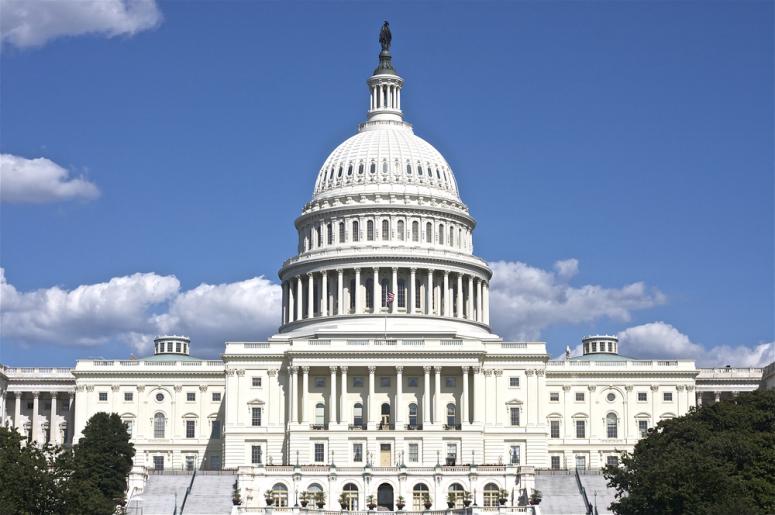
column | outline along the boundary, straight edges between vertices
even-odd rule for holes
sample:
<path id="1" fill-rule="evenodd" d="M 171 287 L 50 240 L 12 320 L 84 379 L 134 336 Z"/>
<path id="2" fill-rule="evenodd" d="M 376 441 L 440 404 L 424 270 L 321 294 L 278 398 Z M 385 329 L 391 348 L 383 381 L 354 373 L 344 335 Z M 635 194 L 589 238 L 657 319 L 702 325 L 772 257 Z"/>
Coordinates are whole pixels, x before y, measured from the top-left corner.
<path id="1" fill-rule="evenodd" d="M 375 267 L 373 270 L 373 296 L 374 294 L 373 303 L 373 313 L 380 313 L 382 295 L 381 288 L 379 281 L 379 268 Z"/>
<path id="2" fill-rule="evenodd" d="M 71 443 L 72 443 L 74 432 L 75 424 L 74 405 L 73 407 L 74 401 L 75 393 L 70 393 L 68 392 L 65 399 L 68 406 L 68 414 L 66 420 L 66 429 L 63 440 L 63 443 L 68 443 L 67 435 L 70 435 Z M 139 419 L 139 409 L 138 411 L 138 421 Z"/>
<path id="3" fill-rule="evenodd" d="M 443 309 L 443 316 L 448 317 L 450 316 L 450 307 L 451 301 L 449 293 L 449 272 L 445 270 L 443 277 L 442 303 Z"/>
<path id="4" fill-rule="evenodd" d="M 324 317 L 328 316 L 328 271 L 322 271 L 321 295 L 320 312 L 320 316 Z"/>
<path id="5" fill-rule="evenodd" d="M 469 386 L 469 373 L 470 367 L 466 366 L 462 366 L 462 391 L 460 411 L 461 415 L 461 424 L 466 427 L 469 423 L 469 392 L 468 394 Z M 458 277 L 459 281 L 458 284 L 461 283 L 459 275 Z M 459 302 L 457 306 L 461 306 Z"/>
<path id="6" fill-rule="evenodd" d="M 410 290 L 408 302 L 408 313 L 413 315 L 415 310 L 416 288 L 416 268 L 410 268 L 410 284 L 409 286 Z"/>
<path id="7" fill-rule="evenodd" d="M 431 423 L 430 410 L 430 373 L 432 366 L 423 366 L 424 376 L 423 404 L 422 419 L 424 425 L 426 426 Z"/>
<path id="8" fill-rule="evenodd" d="M 266 407 L 267 425 L 273 425 L 277 423 L 276 411 L 279 406 L 275 406 L 275 398 L 274 400 L 276 385 L 275 383 L 276 379 L 276 369 L 267 369 L 267 405 Z M 205 413 L 204 400 L 208 386 L 204 385 L 199 387 L 202 393 L 200 396 L 201 404 L 200 408 L 202 413 Z M 202 422 L 203 430 L 205 425 Z"/>
<path id="9" fill-rule="evenodd" d="M 394 301 L 391 305 L 390 310 L 391 313 L 396 313 L 397 309 L 398 301 L 398 289 L 397 268 L 393 266 L 392 271 L 392 290 L 395 296 Z"/>
<path id="10" fill-rule="evenodd" d="M 485 403 L 484 424 L 494 424 L 494 418 L 492 413 L 491 404 L 492 404 L 485 393 L 484 401 L 485 399 Z M 484 392 L 489 392 L 493 391 L 492 378 L 493 369 L 483 369 L 484 381 Z"/>
<path id="11" fill-rule="evenodd" d="M 296 302 L 295 302 L 297 310 L 296 316 L 296 320 L 301 320 L 303 317 L 303 288 L 302 279 L 299 275 L 294 279 L 296 279 Z"/>
<path id="12" fill-rule="evenodd" d="M 426 315 L 431 315 L 433 312 L 433 269 L 428 269 L 427 275 L 426 298 L 426 302 L 425 311 Z"/>
<path id="13" fill-rule="evenodd" d="M 438 424 L 442 422 L 442 407 L 441 394 L 441 366 L 434 366 L 435 378 L 435 395 L 434 424 Z"/>
<path id="14" fill-rule="evenodd" d="M 368 405 L 368 425 L 370 429 L 375 428 L 374 424 L 376 423 L 375 412 L 375 405 L 374 401 L 375 393 L 375 366 L 368 366 L 369 386 L 369 393 L 367 407 Z"/>
<path id="15" fill-rule="evenodd" d="M 59 433 L 56 421 L 57 411 L 57 392 L 51 392 L 51 406 L 49 414 L 49 430 L 50 440 L 53 445 L 59 445 Z"/>
<path id="16" fill-rule="evenodd" d="M 683 385 L 677 385 L 676 388 L 675 403 L 676 401 L 676 416 L 682 416 L 687 409 L 685 406 L 684 400 L 685 394 L 684 396 L 685 386 Z"/>
<path id="17" fill-rule="evenodd" d="M 484 281 L 483 290 L 483 323 L 489 325 L 489 283 Z"/>
<path id="18" fill-rule="evenodd" d="M 307 414 L 308 411 L 307 406 L 307 397 L 309 389 L 309 366 L 302 366 L 302 380 L 301 403 L 301 423 L 303 424 L 308 421 Z"/>
<path id="19" fill-rule="evenodd" d="M 346 399 L 348 383 L 348 366 L 341 366 L 341 389 L 340 396 L 341 396 L 339 405 L 341 412 L 340 420 L 343 424 L 346 419 Z"/>
<path id="20" fill-rule="evenodd" d="M 287 282 L 283 280 L 282 285 L 282 309 L 281 324 L 286 324 L 288 321 L 287 317 L 288 305 L 288 291 Z"/>
<path id="21" fill-rule="evenodd" d="M 503 387 L 501 377 L 502 379 L 503 369 L 497 369 L 493 371 L 495 379 L 494 378 L 495 386 L 495 423 L 499 426 L 503 424 L 503 420 L 502 413 L 504 409 L 503 398 Z"/>
<path id="22" fill-rule="evenodd" d="M 289 377 L 288 388 L 290 415 L 290 423 L 297 423 L 298 419 L 297 394 L 296 389 L 298 384 L 297 379 L 297 367 L 289 367 L 288 370 Z"/>
<path id="23" fill-rule="evenodd" d="M 361 306 L 361 281 L 360 268 L 355 268 L 355 283 L 354 287 L 355 303 L 355 313 L 362 313 Z"/>
<path id="24" fill-rule="evenodd" d="M 686 388 L 687 395 L 686 396 L 686 407 L 687 413 L 690 408 L 695 406 L 696 405 L 694 401 L 695 396 L 694 392 L 695 388 L 693 385 L 687 385 Z"/>
<path id="25" fill-rule="evenodd" d="M 624 438 L 629 439 L 633 437 L 630 433 L 631 428 L 630 419 L 631 416 L 630 409 L 632 405 L 633 385 L 626 385 L 625 388 L 626 394 L 625 392 L 623 415 L 623 425 L 622 429 Z"/>
<path id="26" fill-rule="evenodd" d="M 287 322 L 289 323 L 295 321 L 295 308 L 294 299 L 295 297 L 293 285 L 290 279 L 285 281 L 288 294 L 288 301 Z"/>
<path id="27" fill-rule="evenodd" d="M 476 321 L 481 322 L 483 318 L 482 315 L 482 280 L 477 278 L 476 283 L 476 301 L 477 305 L 476 314 Z"/>
<path id="28" fill-rule="evenodd" d="M 474 375 L 473 395 L 474 403 L 474 422 L 477 424 L 483 424 L 484 404 L 485 402 L 482 396 L 486 394 L 482 384 L 483 375 L 481 367 L 474 367 L 473 371 Z"/>
<path id="29" fill-rule="evenodd" d="M 337 304 L 336 315 L 343 315 L 343 269 L 337 269 Z"/>
<path id="30" fill-rule="evenodd" d="M 458 319 L 463 317 L 463 291 L 462 274 L 458 273 L 457 276 L 457 292 L 456 306 L 457 304 L 455 315 Z"/>
<path id="31" fill-rule="evenodd" d="M 337 366 L 330 366 L 330 395 L 329 424 L 332 425 L 338 423 L 337 414 Z"/>
<path id="32" fill-rule="evenodd" d="M 307 274 L 308 280 L 308 295 L 307 318 L 314 318 L 314 274 L 310 272 Z"/>
<path id="33" fill-rule="evenodd" d="M 38 419 L 39 401 L 40 392 L 35 391 L 33 394 L 33 408 L 31 426 L 32 441 L 40 442 L 39 433 L 39 423 Z"/>
<path id="34" fill-rule="evenodd" d="M 473 276 L 468 275 L 468 293 L 466 303 L 466 317 L 469 321 L 474 319 L 473 314 L 473 307 L 474 289 Z"/>
<path id="35" fill-rule="evenodd" d="M 402 377 L 403 366 L 399 365 L 395 366 L 396 372 L 396 395 L 394 413 L 395 411 L 395 425 L 396 429 L 403 429 L 404 412 L 402 400 L 403 394 L 403 375 Z"/>
<path id="36" fill-rule="evenodd" d="M 22 392 L 18 391 L 14 392 L 15 396 L 14 417 L 13 421 L 13 425 L 17 430 L 21 434 L 22 434 L 20 422 L 21 416 L 21 406 Z"/>

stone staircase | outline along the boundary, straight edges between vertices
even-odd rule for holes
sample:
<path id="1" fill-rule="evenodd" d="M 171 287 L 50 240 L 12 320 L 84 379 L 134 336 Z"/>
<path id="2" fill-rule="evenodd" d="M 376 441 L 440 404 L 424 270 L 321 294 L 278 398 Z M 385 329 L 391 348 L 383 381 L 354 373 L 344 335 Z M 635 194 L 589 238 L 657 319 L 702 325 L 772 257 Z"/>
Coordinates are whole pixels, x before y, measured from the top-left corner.
<path id="1" fill-rule="evenodd" d="M 134 496 L 127 507 L 128 513 L 147 515 L 172 515 L 176 508 L 176 499 L 178 508 L 182 502 L 191 480 L 191 474 L 179 475 L 153 474 L 148 476 L 142 493 Z"/>
<path id="2" fill-rule="evenodd" d="M 600 474 L 588 473 L 580 474 L 581 481 L 587 493 L 588 500 L 594 506 L 596 503 L 599 515 L 612 513 L 609 509 L 610 504 L 615 500 L 615 496 L 616 490 L 608 487 L 606 479 Z M 595 491 L 597 495 L 595 498 Z"/>
<path id="3" fill-rule="evenodd" d="M 233 484 L 237 478 L 236 474 L 232 474 L 222 471 L 214 475 L 201 471 L 195 476 L 191 491 L 188 496 L 182 513 L 186 515 L 229 515 L 232 510 L 232 498 Z"/>
<path id="4" fill-rule="evenodd" d="M 552 473 L 537 473 L 535 477 L 535 487 L 542 492 L 543 498 L 540 505 L 541 513 L 545 515 L 586 515 L 587 511 L 583 498 L 579 490 L 574 473 L 570 471 L 552 471 Z"/>

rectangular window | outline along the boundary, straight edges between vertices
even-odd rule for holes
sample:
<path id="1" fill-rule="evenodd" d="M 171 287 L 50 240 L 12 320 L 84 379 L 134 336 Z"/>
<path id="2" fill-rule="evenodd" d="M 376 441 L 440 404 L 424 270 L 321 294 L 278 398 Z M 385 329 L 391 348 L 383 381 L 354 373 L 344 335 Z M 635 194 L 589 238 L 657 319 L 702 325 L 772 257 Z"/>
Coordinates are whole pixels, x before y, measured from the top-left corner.
<path id="1" fill-rule="evenodd" d="M 580 455 L 575 456 L 576 468 L 582 470 L 586 469 L 586 456 Z"/>
<path id="2" fill-rule="evenodd" d="M 352 379 L 352 383 L 353 387 L 363 387 L 364 382 L 363 381 L 363 377 L 358 376 L 354 376 Z"/>
<path id="3" fill-rule="evenodd" d="M 133 401 L 133 392 L 124 392 L 124 401 L 128 401 L 129 402 Z"/>
<path id="4" fill-rule="evenodd" d="M 195 436 L 195 421 L 193 420 L 186 420 L 186 438 L 194 438 Z"/>
<path id="5" fill-rule="evenodd" d="M 454 443 L 447 443 L 447 460 L 448 464 L 454 465 L 456 463 L 457 453 L 457 445 Z"/>
<path id="6" fill-rule="evenodd" d="M 408 447 L 409 463 L 419 463 L 419 443 L 409 443 Z"/>
<path id="7" fill-rule="evenodd" d="M 181 351 L 181 344 L 180 342 L 176 342 L 176 353 L 180 353 Z"/>
<path id="8" fill-rule="evenodd" d="M 259 445 L 252 445 L 251 448 L 251 463 L 255 465 L 259 465 L 263 463 L 262 447 Z"/>
<path id="9" fill-rule="evenodd" d="M 361 443 L 354 443 L 353 446 L 353 461 L 359 463 L 363 461 L 363 444 Z"/>
<path id="10" fill-rule="evenodd" d="M 380 386 L 383 387 L 390 387 L 391 384 L 390 377 L 380 377 Z"/>
<path id="11" fill-rule="evenodd" d="M 673 400 L 673 396 L 672 392 L 664 392 L 663 394 L 663 398 L 664 402 L 672 402 Z"/>
<path id="12" fill-rule="evenodd" d="M 326 379 L 322 377 L 316 377 L 314 381 L 314 384 L 316 388 L 325 388 L 326 384 Z"/>
<path id="13" fill-rule="evenodd" d="M 409 377 L 408 380 L 407 385 L 408 383 L 408 387 L 418 387 L 418 378 L 416 377 Z"/>
<path id="14" fill-rule="evenodd" d="M 452 388 L 456 387 L 456 378 L 454 377 L 446 377 L 445 381 L 446 387 Z"/>
<path id="15" fill-rule="evenodd" d="M 251 410 L 251 422 L 252 426 L 256 427 L 262 425 L 262 408 L 258 407 L 253 407 Z"/>
<path id="16" fill-rule="evenodd" d="M 255 387 L 261 387 L 262 385 L 262 378 L 260 377 L 252 377 L 252 386 Z"/>
<path id="17" fill-rule="evenodd" d="M 323 443 L 314 443 L 314 461 L 317 463 L 323 463 L 325 459 L 325 448 Z"/>
<path id="18" fill-rule="evenodd" d="M 34 406 L 34 403 L 32 402 L 28 402 L 27 404 L 27 408 L 28 410 L 32 410 Z"/>
<path id="19" fill-rule="evenodd" d="M 520 424 L 520 409 L 517 407 L 511 407 L 510 410 L 510 421 L 512 426 L 519 426 Z"/>
<path id="20" fill-rule="evenodd" d="M 560 456 L 551 456 L 550 458 L 551 462 L 550 466 L 552 470 L 559 470 L 561 465 L 560 458 Z"/>
<path id="21" fill-rule="evenodd" d="M 606 464 L 609 466 L 618 466 L 618 457 L 616 456 L 607 456 L 606 459 Z"/>
<path id="22" fill-rule="evenodd" d="M 132 437 L 133 429 L 133 421 L 131 420 L 125 420 L 124 423 L 125 426 L 128 434 L 130 438 Z"/>
<path id="23" fill-rule="evenodd" d="M 221 422 L 218 420 L 213 420 L 211 424 L 211 438 L 214 439 L 220 439 L 221 437 Z"/>
<path id="24" fill-rule="evenodd" d="M 640 402 L 646 402 L 647 400 L 647 392 L 638 392 L 637 396 L 637 400 Z"/>
<path id="25" fill-rule="evenodd" d="M 559 392 L 550 392 L 550 402 L 559 402 Z"/>
<path id="26" fill-rule="evenodd" d="M 107 392 L 100 392 L 99 391 L 98 396 L 99 401 L 104 402 L 108 400 L 108 396 Z"/>
<path id="27" fill-rule="evenodd" d="M 509 451 L 509 463 L 513 465 L 520 465 L 520 447 L 517 445 L 511 445 Z"/>
<path id="28" fill-rule="evenodd" d="M 641 437 L 645 437 L 647 433 L 648 427 L 648 421 L 646 420 L 638 420 L 638 426 L 639 432 Z"/>
<path id="29" fill-rule="evenodd" d="M 195 392 L 188 392 L 187 391 L 186 398 L 188 402 L 192 402 L 196 400 L 196 396 Z"/>
<path id="30" fill-rule="evenodd" d="M 164 470 L 164 457 L 162 456 L 155 456 L 153 457 L 154 469 L 157 470 Z"/>
<path id="31" fill-rule="evenodd" d="M 509 386 L 513 388 L 515 387 L 519 387 L 519 377 L 510 377 L 509 380 Z"/>
<path id="32" fill-rule="evenodd" d="M 559 438 L 560 436 L 560 421 L 558 420 L 551 420 L 550 423 L 550 437 L 553 438 Z"/>
<path id="33" fill-rule="evenodd" d="M 195 462 L 195 457 L 193 456 L 186 456 L 185 459 L 185 467 L 186 471 L 192 471 L 194 470 Z"/>
<path id="34" fill-rule="evenodd" d="M 585 400 L 585 396 L 584 392 L 576 392 L 575 395 L 575 400 L 578 402 L 582 402 Z"/>
<path id="35" fill-rule="evenodd" d="M 212 395 L 212 401 L 215 402 L 220 402 L 221 400 L 221 393 L 219 392 L 213 392 Z"/>
<path id="36" fill-rule="evenodd" d="M 576 437 L 579 438 L 585 438 L 586 430 L 585 432 L 585 427 L 586 425 L 584 420 L 577 420 L 576 423 Z"/>

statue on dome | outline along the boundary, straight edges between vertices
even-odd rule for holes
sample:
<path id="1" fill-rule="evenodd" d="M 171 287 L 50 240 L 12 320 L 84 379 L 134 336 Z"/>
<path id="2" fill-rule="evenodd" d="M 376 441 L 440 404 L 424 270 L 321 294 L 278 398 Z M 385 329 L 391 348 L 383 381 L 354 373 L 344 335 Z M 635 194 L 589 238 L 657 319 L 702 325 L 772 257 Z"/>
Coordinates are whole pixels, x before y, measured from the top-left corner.
<path id="1" fill-rule="evenodd" d="M 384 23 L 381 29 L 379 39 L 381 45 L 382 51 L 389 51 L 392 39 L 392 35 L 390 30 L 388 21 L 384 21 Z"/>

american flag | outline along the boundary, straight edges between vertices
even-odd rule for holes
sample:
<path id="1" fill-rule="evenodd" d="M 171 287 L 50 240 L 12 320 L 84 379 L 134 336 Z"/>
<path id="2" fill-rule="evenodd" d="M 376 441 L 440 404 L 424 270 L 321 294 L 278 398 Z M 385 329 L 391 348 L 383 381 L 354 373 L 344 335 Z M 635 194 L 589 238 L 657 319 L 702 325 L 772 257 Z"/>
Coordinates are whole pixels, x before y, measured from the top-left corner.
<path id="1" fill-rule="evenodd" d="M 395 298 L 395 296 L 393 292 L 388 292 L 387 295 L 387 304 L 390 305 L 392 304 Z"/>

